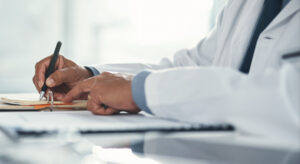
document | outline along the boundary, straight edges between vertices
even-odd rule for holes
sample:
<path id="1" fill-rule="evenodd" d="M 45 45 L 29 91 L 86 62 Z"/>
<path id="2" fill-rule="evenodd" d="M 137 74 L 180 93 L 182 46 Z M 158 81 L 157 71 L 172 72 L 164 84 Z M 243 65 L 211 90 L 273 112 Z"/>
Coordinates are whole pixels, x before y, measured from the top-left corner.
<path id="1" fill-rule="evenodd" d="M 54 110 L 59 109 L 77 109 L 75 110 L 82 109 L 86 109 L 87 101 L 85 100 L 80 100 L 74 101 L 71 103 L 64 103 L 60 101 L 43 100 L 43 101 L 29 99 L 18 99 L 14 98 L 0 97 L 0 111 L 18 110 L 18 111 L 37 110 L 41 110 L 50 109 Z"/>

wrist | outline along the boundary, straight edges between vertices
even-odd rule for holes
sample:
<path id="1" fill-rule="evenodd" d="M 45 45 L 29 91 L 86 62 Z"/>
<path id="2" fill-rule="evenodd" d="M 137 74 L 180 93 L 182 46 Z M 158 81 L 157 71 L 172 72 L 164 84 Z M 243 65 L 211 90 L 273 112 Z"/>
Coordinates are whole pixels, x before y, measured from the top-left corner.
<path id="1" fill-rule="evenodd" d="M 129 82 L 129 86 L 128 89 L 129 87 L 130 97 L 130 101 L 132 108 L 140 111 L 141 110 L 135 102 L 133 97 L 132 88 L 132 81 Z"/>
<path id="2" fill-rule="evenodd" d="M 92 75 L 88 77 L 90 77 L 99 75 L 100 73 L 95 67 L 89 66 L 84 66 L 84 68 L 88 71 L 89 71 L 90 74 L 88 75 Z"/>
<path id="3" fill-rule="evenodd" d="M 83 71 L 82 70 L 83 74 L 83 78 L 85 79 L 89 78 L 93 76 L 93 74 L 90 70 L 85 67 L 81 67 L 81 68 Z"/>
<path id="4" fill-rule="evenodd" d="M 140 109 L 148 113 L 152 114 L 152 113 L 147 104 L 145 90 L 145 83 L 146 79 L 150 74 L 151 72 L 146 70 L 139 73 L 135 76 L 131 82 L 131 89 L 133 100 L 138 107 Z"/>

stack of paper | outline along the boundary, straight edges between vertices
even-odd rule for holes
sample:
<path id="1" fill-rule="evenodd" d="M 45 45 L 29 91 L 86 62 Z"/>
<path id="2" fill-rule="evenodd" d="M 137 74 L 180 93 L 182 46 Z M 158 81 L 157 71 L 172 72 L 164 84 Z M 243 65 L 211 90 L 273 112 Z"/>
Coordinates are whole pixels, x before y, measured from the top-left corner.
<path id="1" fill-rule="evenodd" d="M 48 101 L 45 100 L 41 101 L 27 100 L 11 99 L 3 97 L 1 97 L 0 100 L 1 104 L 0 105 L 0 111 L 3 110 L 7 111 L 8 110 L 42 110 L 50 108 L 57 109 L 85 109 L 86 107 L 87 101 L 85 100 L 78 100 L 71 103 L 64 103 L 60 101 L 53 101 L 52 103 Z"/>

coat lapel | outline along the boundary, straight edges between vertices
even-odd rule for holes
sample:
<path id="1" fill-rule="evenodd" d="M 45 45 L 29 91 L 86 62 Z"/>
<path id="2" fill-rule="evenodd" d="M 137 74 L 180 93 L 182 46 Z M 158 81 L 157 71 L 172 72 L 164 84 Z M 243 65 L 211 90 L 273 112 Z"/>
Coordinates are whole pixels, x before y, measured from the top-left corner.
<path id="1" fill-rule="evenodd" d="M 283 21 L 290 16 L 299 10 L 300 10 L 300 0 L 292 0 L 286 5 L 288 6 L 285 6 L 279 14 L 271 23 L 264 31 L 265 32 L 266 32 L 274 28 L 278 24 Z"/>

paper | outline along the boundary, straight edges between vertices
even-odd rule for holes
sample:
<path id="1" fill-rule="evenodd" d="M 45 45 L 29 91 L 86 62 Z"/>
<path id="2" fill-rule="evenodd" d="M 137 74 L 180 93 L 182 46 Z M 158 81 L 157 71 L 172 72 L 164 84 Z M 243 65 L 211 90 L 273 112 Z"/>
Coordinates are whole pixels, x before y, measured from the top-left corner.
<path id="1" fill-rule="evenodd" d="M 1 104 L 0 105 L 0 110 L 38 110 L 50 108 L 55 109 L 61 109 L 59 108 L 66 109 L 86 109 L 87 101 L 85 100 L 80 100 L 74 101 L 71 103 L 64 103 L 60 101 L 56 101 L 50 102 L 45 100 L 41 101 L 33 100 L 13 99 L 8 98 L 4 97 L 1 97 L 0 100 Z"/>

